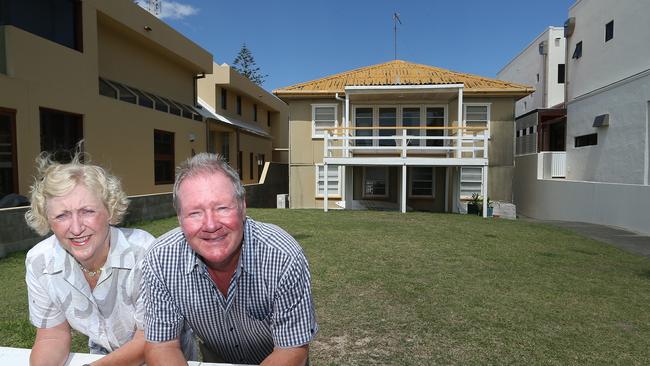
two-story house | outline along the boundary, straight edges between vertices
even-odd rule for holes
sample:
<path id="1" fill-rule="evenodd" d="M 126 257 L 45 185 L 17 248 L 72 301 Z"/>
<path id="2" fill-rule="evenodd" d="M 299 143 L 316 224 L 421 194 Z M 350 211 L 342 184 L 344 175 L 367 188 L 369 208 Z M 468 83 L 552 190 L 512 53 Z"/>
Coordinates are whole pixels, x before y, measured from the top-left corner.
<path id="1" fill-rule="evenodd" d="M 273 92 L 289 104 L 290 174 L 289 189 L 291 208 L 395 209 L 404 212 L 411 209 L 441 212 L 457 212 L 465 210 L 463 202 L 475 194 L 511 203 L 514 160 L 514 102 L 534 91 L 526 86 L 404 61 L 397 60 L 366 67 L 279 89 Z"/>

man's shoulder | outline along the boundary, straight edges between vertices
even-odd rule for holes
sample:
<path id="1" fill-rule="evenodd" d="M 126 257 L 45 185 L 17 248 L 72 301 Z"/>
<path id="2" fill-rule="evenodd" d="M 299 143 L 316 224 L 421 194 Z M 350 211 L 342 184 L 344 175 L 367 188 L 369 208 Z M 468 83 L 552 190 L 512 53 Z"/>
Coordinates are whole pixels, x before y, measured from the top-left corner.
<path id="1" fill-rule="evenodd" d="M 248 227 L 252 238 L 252 242 L 262 250 L 266 250 L 278 253 L 278 252 L 290 257 L 304 256 L 302 248 L 298 242 L 287 232 L 285 230 L 274 224 L 261 222 L 248 218 Z"/>
<path id="2" fill-rule="evenodd" d="M 149 248 L 153 244 L 155 237 L 146 231 L 141 229 L 133 228 L 116 227 L 113 229 L 117 230 L 130 245 L 145 249 Z"/>
<path id="3" fill-rule="evenodd" d="M 182 252 L 187 248 L 185 237 L 180 227 L 176 227 L 158 237 L 159 238 L 155 239 L 147 252 L 147 255 L 154 255 L 157 253 L 173 251 Z"/>

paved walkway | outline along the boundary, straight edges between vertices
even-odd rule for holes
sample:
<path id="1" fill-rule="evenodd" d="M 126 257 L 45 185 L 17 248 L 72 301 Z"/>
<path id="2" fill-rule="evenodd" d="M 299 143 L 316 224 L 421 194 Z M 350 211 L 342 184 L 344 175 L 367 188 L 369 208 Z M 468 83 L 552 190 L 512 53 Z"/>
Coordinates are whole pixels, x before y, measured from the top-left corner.
<path id="1" fill-rule="evenodd" d="M 627 231 L 623 229 L 589 223 L 546 220 L 539 220 L 528 218 L 524 219 L 544 223 L 571 230 L 581 235 L 615 246 L 632 253 L 642 255 L 650 258 L 650 236 Z"/>

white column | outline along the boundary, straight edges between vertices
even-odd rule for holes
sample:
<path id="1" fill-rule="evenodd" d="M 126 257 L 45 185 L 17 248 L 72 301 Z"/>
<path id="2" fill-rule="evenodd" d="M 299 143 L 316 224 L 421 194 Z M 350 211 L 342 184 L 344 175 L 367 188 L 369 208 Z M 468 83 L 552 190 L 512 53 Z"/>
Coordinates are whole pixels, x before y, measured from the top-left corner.
<path id="1" fill-rule="evenodd" d="M 449 182 L 450 176 L 449 172 L 450 168 L 448 165 L 446 168 L 445 166 L 445 188 L 444 192 L 445 198 L 445 206 L 444 210 L 445 212 L 449 212 L 453 211 L 449 208 Z"/>
<path id="2" fill-rule="evenodd" d="M 487 210 L 488 204 L 487 206 L 488 196 L 488 177 L 487 179 L 488 171 L 488 166 L 484 164 L 482 171 L 482 184 L 483 208 L 483 217 L 486 218 L 487 216 Z"/>
<path id="3" fill-rule="evenodd" d="M 347 138 L 349 137 L 350 131 L 348 128 L 350 127 L 349 119 L 350 115 L 349 106 L 349 97 L 348 93 L 346 93 L 345 100 L 345 111 L 344 124 L 345 130 L 342 132 L 345 134 L 344 147 L 344 157 L 350 157 L 349 150 L 349 141 Z"/>
<path id="4" fill-rule="evenodd" d="M 404 213 L 406 212 L 406 197 L 407 177 L 407 167 L 404 163 L 404 165 L 402 165 L 402 177 L 401 198 L 401 212 Z"/>
<path id="5" fill-rule="evenodd" d="M 323 202 L 324 208 L 324 212 L 328 212 L 328 167 L 327 163 L 323 163 L 324 175 L 324 191 L 323 195 L 324 199 Z"/>
<path id="6" fill-rule="evenodd" d="M 457 135 L 457 159 L 462 157 L 461 149 L 461 145 L 462 131 L 459 127 L 464 127 L 463 118 L 463 88 L 461 87 L 458 91 L 458 107 L 457 128 L 458 126 Z"/>

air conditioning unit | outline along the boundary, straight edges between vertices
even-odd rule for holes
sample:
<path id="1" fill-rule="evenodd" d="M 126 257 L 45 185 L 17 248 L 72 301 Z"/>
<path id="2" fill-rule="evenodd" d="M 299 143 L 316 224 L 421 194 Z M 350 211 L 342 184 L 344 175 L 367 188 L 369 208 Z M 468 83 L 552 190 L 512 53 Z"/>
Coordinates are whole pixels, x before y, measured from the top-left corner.
<path id="1" fill-rule="evenodd" d="M 548 50 L 547 41 L 543 41 L 538 44 L 539 49 L 539 53 L 540 55 L 544 55 L 548 54 Z"/>
<path id="2" fill-rule="evenodd" d="M 275 206 L 279 209 L 284 209 L 289 208 L 289 198 L 288 194 L 279 194 L 275 197 L 277 197 L 277 206 Z"/>

